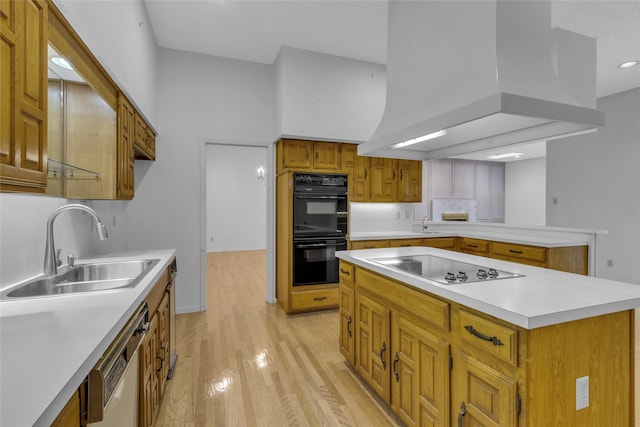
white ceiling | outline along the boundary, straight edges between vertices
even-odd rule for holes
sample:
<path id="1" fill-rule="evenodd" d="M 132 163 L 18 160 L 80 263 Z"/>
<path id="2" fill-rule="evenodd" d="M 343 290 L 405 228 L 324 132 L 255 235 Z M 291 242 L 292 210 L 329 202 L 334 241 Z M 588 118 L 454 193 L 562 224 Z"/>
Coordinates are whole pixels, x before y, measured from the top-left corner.
<path id="1" fill-rule="evenodd" d="M 291 0 L 285 1 L 263 0 L 143 0 L 146 8 L 157 43 L 161 47 L 267 64 L 273 63 L 282 45 L 382 64 L 386 64 L 387 20 L 387 2 L 375 0 Z M 597 1 L 552 1 L 552 25 L 592 37 L 597 39 L 597 96 L 601 97 L 640 86 L 640 66 L 622 70 L 616 66 L 623 62 L 640 58 L 640 1 L 603 0 Z"/>

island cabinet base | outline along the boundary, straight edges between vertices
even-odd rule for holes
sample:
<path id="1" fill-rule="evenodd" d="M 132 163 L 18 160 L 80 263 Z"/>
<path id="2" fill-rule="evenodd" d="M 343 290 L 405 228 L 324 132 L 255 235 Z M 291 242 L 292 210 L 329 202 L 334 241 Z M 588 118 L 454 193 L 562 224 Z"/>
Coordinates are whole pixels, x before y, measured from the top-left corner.
<path id="1" fill-rule="evenodd" d="M 574 426 L 632 426 L 634 418 L 634 309 L 532 329 L 526 329 L 390 279 L 341 260 L 341 270 L 350 274 L 341 275 L 340 293 L 340 348 L 346 359 L 372 388 L 408 426 L 491 426 L 520 427 Z M 576 411 L 576 379 L 589 376 L 588 407 Z"/>

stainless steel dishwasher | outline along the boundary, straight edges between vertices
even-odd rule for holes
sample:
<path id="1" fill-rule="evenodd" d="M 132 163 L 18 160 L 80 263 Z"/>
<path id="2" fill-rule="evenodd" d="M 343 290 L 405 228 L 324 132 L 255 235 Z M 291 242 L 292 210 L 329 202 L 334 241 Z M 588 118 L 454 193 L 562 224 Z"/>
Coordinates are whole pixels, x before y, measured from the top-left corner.
<path id="1" fill-rule="evenodd" d="M 127 323 L 118 336 L 89 374 L 86 381 L 86 419 L 89 427 L 133 427 L 138 425 L 139 389 L 139 362 L 138 348 L 148 328 L 149 318 L 147 304 L 145 303 L 139 307 L 134 315 Z"/>

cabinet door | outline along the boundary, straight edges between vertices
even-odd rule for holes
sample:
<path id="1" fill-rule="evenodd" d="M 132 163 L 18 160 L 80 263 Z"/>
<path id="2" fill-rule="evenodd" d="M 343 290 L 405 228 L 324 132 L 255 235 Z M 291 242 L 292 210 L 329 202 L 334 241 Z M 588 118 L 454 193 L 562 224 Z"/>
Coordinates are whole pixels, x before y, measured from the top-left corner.
<path id="1" fill-rule="evenodd" d="M 370 158 L 355 155 L 353 170 L 349 176 L 349 201 L 370 201 Z"/>
<path id="2" fill-rule="evenodd" d="M 453 173 L 453 160 L 434 160 L 429 162 L 429 176 L 430 198 L 433 199 L 447 199 L 452 197 L 453 193 L 452 181 Z"/>
<path id="3" fill-rule="evenodd" d="M 402 316 L 398 315 L 394 319 L 394 324 L 392 328 L 393 349 L 394 353 L 392 365 L 392 407 L 407 426 L 422 426 L 427 425 L 437 427 L 449 426 L 450 354 L 449 343 L 429 333 Z"/>
<path id="4" fill-rule="evenodd" d="M 453 164 L 453 198 L 460 199 L 474 199 L 474 194 L 475 166 L 473 161 L 455 160 Z"/>
<path id="5" fill-rule="evenodd" d="M 422 161 L 400 160 L 398 162 L 398 171 L 399 175 L 398 180 L 398 200 L 402 202 L 421 202 L 422 198 Z"/>
<path id="6" fill-rule="evenodd" d="M 158 389 L 158 382 L 156 373 L 158 365 L 156 352 L 158 345 L 158 319 L 157 315 L 153 315 L 150 321 L 147 333 L 141 344 L 140 351 L 140 371 L 141 375 L 140 380 L 140 400 L 139 423 L 140 427 L 149 427 L 153 425 L 159 402 Z"/>
<path id="7" fill-rule="evenodd" d="M 168 375 L 170 362 L 169 343 L 170 330 L 169 305 L 169 293 L 166 292 L 157 310 L 158 322 L 158 347 L 157 352 L 159 357 L 158 361 L 160 365 L 157 372 L 158 378 L 158 387 L 160 395 L 159 398 L 163 395 Z"/>
<path id="8" fill-rule="evenodd" d="M 358 294 L 356 298 L 356 368 L 363 377 L 382 398 L 386 403 L 390 403 L 390 339 L 390 310 L 368 297 Z"/>
<path id="9" fill-rule="evenodd" d="M 0 13 L 0 68 L 2 76 L 0 83 L 0 189 L 4 191 L 17 191 L 44 192 L 47 184 L 47 34 L 47 3 L 36 0 L 2 2 Z"/>
<path id="10" fill-rule="evenodd" d="M 357 144 L 340 144 L 340 162 L 341 170 L 347 172 L 351 172 L 355 166 L 355 161 L 357 154 Z"/>
<path id="11" fill-rule="evenodd" d="M 339 164 L 340 147 L 338 143 L 318 142 L 314 142 L 314 152 L 313 167 L 317 169 L 338 170 Z"/>
<path id="12" fill-rule="evenodd" d="M 118 123 L 117 154 L 117 185 L 116 183 L 117 197 L 120 199 L 132 199 L 134 194 L 134 145 L 135 131 L 134 110 L 132 106 L 121 93 L 118 99 L 118 115 L 117 119 Z"/>
<path id="13" fill-rule="evenodd" d="M 475 183 L 476 203 L 476 220 L 495 221 L 504 221 L 504 164 L 500 163 L 492 164 L 493 163 L 478 162 L 476 165 L 476 179 Z"/>
<path id="14" fill-rule="evenodd" d="M 381 201 L 392 202 L 397 199 L 397 167 L 398 161 L 394 159 L 380 158 L 371 158 L 371 201 Z"/>
<path id="15" fill-rule="evenodd" d="M 296 168 L 309 169 L 311 165 L 310 153 L 311 149 L 311 142 L 302 140 L 283 140 L 283 168 Z"/>
<path id="16" fill-rule="evenodd" d="M 458 425 L 468 427 L 495 427 L 499 426 L 508 427 L 518 427 L 518 418 L 516 410 L 517 384 L 515 380 L 500 373 L 462 352 L 459 365 L 461 370 L 458 382 L 455 386 L 460 390 L 461 401 L 454 403 L 454 411 L 458 408 Z"/>
<path id="17" fill-rule="evenodd" d="M 340 331 L 339 342 L 340 350 L 343 355 L 351 365 L 354 365 L 355 360 L 354 355 L 354 331 L 355 327 L 354 322 L 354 291 L 352 287 L 346 284 L 341 281 L 340 288 Z"/>

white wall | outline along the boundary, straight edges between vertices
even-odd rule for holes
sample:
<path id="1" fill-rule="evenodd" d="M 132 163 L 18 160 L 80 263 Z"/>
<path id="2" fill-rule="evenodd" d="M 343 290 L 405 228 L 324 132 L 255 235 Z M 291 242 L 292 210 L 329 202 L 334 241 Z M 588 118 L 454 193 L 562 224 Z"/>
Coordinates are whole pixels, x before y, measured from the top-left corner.
<path id="1" fill-rule="evenodd" d="M 177 248 L 178 270 L 176 304 L 180 312 L 200 310 L 203 305 L 200 292 L 200 188 L 201 182 L 200 155 L 204 141 L 221 142 L 232 140 L 238 143 L 269 145 L 273 140 L 273 72 L 270 66 L 188 53 L 160 48 L 158 56 L 159 68 L 159 133 L 157 143 L 157 160 L 153 162 L 136 162 L 136 191 L 134 201 L 127 206 L 126 215 L 128 226 L 127 247 L 132 249 L 151 248 Z"/>
<path id="2" fill-rule="evenodd" d="M 40 195 L 8 194 L 2 193 L 0 199 L 0 288 L 5 288 L 15 283 L 43 273 L 43 268 L 47 218 L 54 210 L 68 202 L 64 199 Z M 55 246 L 62 249 L 60 257 L 66 265 L 66 257 L 71 253 L 79 257 L 84 257 L 95 252 L 95 249 L 102 250 L 104 246 L 109 245 L 109 241 L 98 241 L 91 217 L 78 211 L 62 212 L 54 221 L 54 230 Z"/>
<path id="3" fill-rule="evenodd" d="M 377 127 L 384 109 L 386 93 L 386 67 L 382 65 L 292 48 L 283 47 L 280 51 L 275 64 L 276 80 L 276 102 L 279 108 L 276 114 L 276 131 L 278 135 L 314 139 L 362 142 L 368 140 Z"/>
<path id="4" fill-rule="evenodd" d="M 154 127 L 158 127 L 157 74 L 157 46 L 143 1 L 97 1 L 53 0 L 56 5 L 110 75 L 127 94 L 138 108 Z"/>
<path id="5" fill-rule="evenodd" d="M 546 157 L 505 163 L 505 223 L 511 225 L 529 225 L 544 226 L 546 222 Z"/>
<path id="6" fill-rule="evenodd" d="M 267 147 L 259 147 L 207 144 L 206 148 L 207 214 L 207 252 L 254 250 L 266 250 L 267 223 L 266 181 L 257 178 L 257 167 L 267 167 Z"/>
<path id="7" fill-rule="evenodd" d="M 640 173 L 638 167 L 640 156 L 640 88 L 599 99 L 597 108 L 605 111 L 605 126 L 595 133 L 549 142 L 547 148 L 547 225 L 597 229 L 605 229 L 609 231 L 608 235 L 598 237 L 598 246 L 596 272 L 598 277 L 640 283 Z M 607 267 L 607 260 L 612 260 L 613 267 Z"/>

